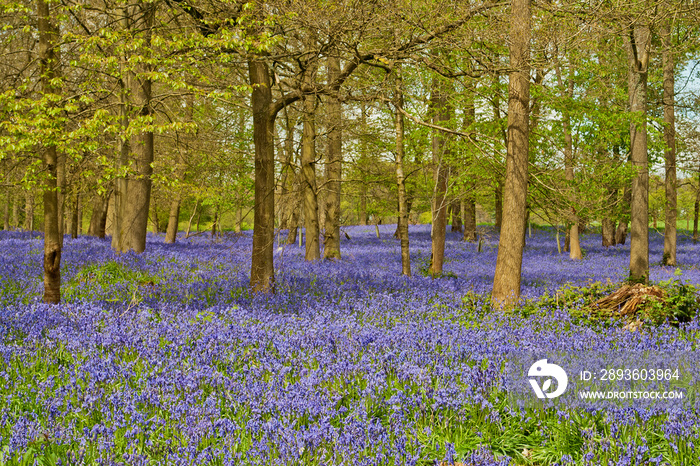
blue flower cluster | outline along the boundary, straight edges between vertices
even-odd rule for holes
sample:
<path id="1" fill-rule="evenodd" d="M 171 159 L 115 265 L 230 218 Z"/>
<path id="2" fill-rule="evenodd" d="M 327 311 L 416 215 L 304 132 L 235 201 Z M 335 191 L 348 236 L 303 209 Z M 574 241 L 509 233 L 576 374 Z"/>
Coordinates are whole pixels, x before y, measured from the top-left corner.
<path id="1" fill-rule="evenodd" d="M 584 349 L 603 351 L 695 351 L 700 328 L 694 321 L 679 328 L 666 325 L 632 333 L 615 326 L 595 328 L 571 318 L 567 309 L 547 305 L 528 317 L 488 313 L 488 298 L 496 259 L 497 235 L 484 228 L 482 250 L 448 232 L 444 278 L 401 277 L 399 244 L 392 236 L 394 226 L 380 226 L 382 238 L 374 237 L 374 227 L 349 227 L 341 261 L 306 263 L 298 247 L 281 245 L 276 252 L 276 295 L 251 294 L 248 289 L 251 240 L 249 234 L 212 240 L 201 236 L 166 245 L 159 236 L 150 237 L 146 254 L 114 255 L 107 242 L 92 238 L 66 239 L 63 257 L 64 303 L 55 307 L 41 304 L 41 239 L 22 233 L 0 232 L 0 463 L 52 464 L 397 465 L 463 464 L 468 465 L 567 464 L 597 465 L 692 464 L 700 425 L 697 412 L 681 408 L 672 411 L 646 406 L 612 408 L 528 410 L 508 402 L 503 373 L 504 356 L 517 351 Z M 603 249 L 597 236 L 583 236 L 584 261 L 573 262 L 558 254 L 552 231 L 537 231 L 527 242 L 523 270 L 523 297 L 534 300 L 568 283 L 619 281 L 626 277 L 629 251 L 625 246 Z M 699 284 L 698 247 L 681 237 L 678 257 L 685 282 Z M 413 270 L 425 265 L 430 253 L 429 226 L 411 227 Z M 652 280 L 672 278 L 674 270 L 652 266 Z M 651 254 L 660 256 L 664 241 L 654 236 Z"/>

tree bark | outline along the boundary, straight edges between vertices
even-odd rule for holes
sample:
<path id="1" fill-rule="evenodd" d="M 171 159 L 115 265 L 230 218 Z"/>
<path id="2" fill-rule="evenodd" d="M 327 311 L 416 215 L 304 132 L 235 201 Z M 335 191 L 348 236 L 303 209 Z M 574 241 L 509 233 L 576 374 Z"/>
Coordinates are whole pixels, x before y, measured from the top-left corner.
<path id="1" fill-rule="evenodd" d="M 606 213 L 602 221 L 601 236 L 602 242 L 602 246 L 607 247 L 613 246 L 616 244 L 615 239 L 615 230 L 616 222 L 611 218 L 609 213 Z M 614 205 L 617 194 L 617 189 L 613 188 L 608 188 L 607 207 L 607 212 L 611 211 Z"/>
<path id="2" fill-rule="evenodd" d="M 110 190 L 104 198 L 101 217 L 98 230 L 97 231 L 97 237 L 104 240 L 106 233 L 106 226 L 109 212 L 110 200 L 112 193 Z"/>
<path id="3" fill-rule="evenodd" d="M 340 211 L 342 167 L 342 134 L 341 130 L 342 118 L 342 109 L 338 95 L 334 93 L 329 98 L 327 106 L 329 128 L 328 129 L 328 141 L 326 175 L 326 183 L 327 189 L 325 199 L 324 255 L 324 259 L 341 259 L 340 244 Z M 332 55 L 328 60 L 328 83 L 335 82 L 340 74 L 340 61 L 338 57 Z M 339 91 L 334 88 L 334 92 Z"/>
<path id="4" fill-rule="evenodd" d="M 257 59 L 248 60 L 249 80 L 252 87 L 251 100 L 253 112 L 253 126 L 255 153 L 255 198 L 253 244 L 251 267 L 251 287 L 254 292 L 266 292 L 274 290 L 274 273 L 273 258 L 274 236 L 274 191 L 275 185 L 274 162 L 274 151 L 272 137 L 274 120 L 270 114 L 270 107 L 272 102 L 271 81 L 268 66 L 264 61 Z"/>
<path id="5" fill-rule="evenodd" d="M 631 157 L 631 162 L 637 173 L 632 181 L 630 211 L 631 230 L 630 253 L 630 270 L 629 281 L 637 283 L 647 283 L 649 275 L 648 205 L 648 165 L 646 119 L 647 115 L 647 72 L 651 43 L 651 34 L 648 26 L 637 26 L 631 25 L 625 38 L 629 65 L 629 104 L 634 120 L 630 125 Z"/>
<path id="6" fill-rule="evenodd" d="M 503 222 L 500 236 L 492 296 L 492 305 L 497 308 L 511 307 L 518 303 L 520 296 L 521 273 L 524 244 L 528 176 L 529 130 L 530 61 L 531 9 L 530 0 L 512 0 L 510 28 L 510 63 L 508 117 L 508 139 L 506 163 L 506 175 L 504 191 Z"/>
<path id="7" fill-rule="evenodd" d="M 10 231 L 10 205 L 12 201 L 11 196 L 11 192 L 8 188 L 6 196 L 6 202 L 4 207 L 3 216 L 3 231 Z"/>
<path id="8" fill-rule="evenodd" d="M 178 230 L 180 209 L 182 197 L 181 196 L 181 191 L 178 190 L 173 199 L 170 206 L 168 223 L 166 231 L 165 239 L 165 243 L 175 243 Z"/>
<path id="9" fill-rule="evenodd" d="M 102 196 L 96 193 L 93 200 L 93 207 L 91 215 L 87 233 L 90 236 L 97 236 L 99 229 L 103 212 L 103 208 L 104 200 Z"/>
<path id="10" fill-rule="evenodd" d="M 303 126 L 301 146 L 301 169 L 303 176 L 303 198 L 304 222 L 306 235 L 305 256 L 305 261 L 315 261 L 320 259 L 320 251 L 318 213 L 318 195 L 316 175 L 316 142 L 315 119 L 316 95 L 308 95 L 303 98 Z M 309 63 L 304 76 L 304 82 L 308 87 L 312 87 L 314 83 L 315 69 L 314 65 Z"/>
<path id="11" fill-rule="evenodd" d="M 169 211 L 168 220 L 165 237 L 165 243 L 175 243 L 179 227 L 179 218 L 182 200 L 182 188 L 176 187 L 177 191 L 172 199 Z M 184 181 L 187 160 L 190 150 L 190 139 L 189 135 L 183 135 L 184 141 L 184 146 L 182 151 L 178 150 L 177 165 L 175 172 L 175 176 L 178 181 Z M 194 122 L 194 100 L 190 95 L 186 101 L 186 119 L 190 122 Z"/>
<path id="12" fill-rule="evenodd" d="M 700 214 L 700 191 L 696 192 L 696 196 L 694 204 L 693 230 L 693 234 L 692 239 L 695 244 L 698 240 L 698 222 Z"/>
<path id="13" fill-rule="evenodd" d="M 150 203 L 154 154 L 154 135 L 152 131 L 144 130 L 132 136 L 129 144 L 122 147 L 121 160 L 124 166 L 129 163 L 129 158 L 134 163 L 135 172 L 122 179 L 115 194 L 119 199 L 115 211 L 116 219 L 113 240 L 113 248 L 118 252 L 125 252 L 132 250 L 141 254 L 145 249 Z M 131 109 L 145 122 L 151 119 L 153 113 L 151 99 L 151 79 L 137 74 L 148 74 L 152 65 L 141 63 L 136 65 L 136 72 L 129 72 L 126 86 L 129 92 L 123 97 L 127 100 L 122 117 L 129 123 Z M 144 47 L 150 47 L 155 14 L 155 4 L 140 2 L 137 6 L 136 20 L 131 29 L 143 32 Z"/>
<path id="14" fill-rule="evenodd" d="M 625 244 L 629 226 L 629 222 L 626 220 L 622 220 L 618 225 L 615 235 L 615 243 L 623 245 Z"/>
<path id="15" fill-rule="evenodd" d="M 430 275 L 434 277 L 441 275 L 443 271 L 443 267 L 447 221 L 447 201 L 446 197 L 449 173 L 450 143 L 448 135 L 441 131 L 433 131 L 432 144 L 434 187 L 432 214 L 431 243 L 431 256 Z M 443 77 L 433 77 L 431 96 L 431 106 L 433 123 L 437 125 L 443 125 L 452 119 L 453 110 L 448 100 L 452 86 Z"/>
<path id="16" fill-rule="evenodd" d="M 476 206 L 475 201 L 472 197 L 468 195 L 464 202 L 464 229 L 463 240 L 469 242 L 474 242 L 477 240 L 476 227 Z"/>
<path id="17" fill-rule="evenodd" d="M 495 225 L 496 230 L 500 232 L 502 226 L 503 204 L 503 182 L 499 179 L 496 184 L 494 192 L 495 206 Z"/>
<path id="18" fill-rule="evenodd" d="M 43 195 L 44 211 L 44 241 L 43 274 L 44 288 L 43 301 L 47 303 L 59 303 L 61 298 L 61 284 L 60 267 L 62 248 L 59 224 L 61 220 L 58 215 L 59 211 L 57 174 L 58 156 L 56 145 L 45 145 L 43 154 L 46 173 Z M 37 0 L 38 25 L 39 33 L 39 59 L 41 76 L 40 80 L 42 91 L 45 96 L 51 94 L 59 94 L 60 90 L 53 82 L 59 75 L 58 40 L 59 28 L 52 20 L 49 5 L 45 0 Z"/>
<path id="19" fill-rule="evenodd" d="M 189 218 L 188 221 L 185 233 L 185 239 L 189 238 L 192 223 L 194 218 L 197 213 L 198 208 L 200 203 L 200 199 L 196 199 L 194 207 L 192 213 Z"/>
<path id="20" fill-rule="evenodd" d="M 395 84 L 394 95 L 395 117 L 396 149 L 396 159 L 395 166 L 398 196 L 398 202 L 399 212 L 397 230 L 400 242 L 402 269 L 402 275 L 411 276 L 410 252 L 409 246 L 408 223 L 408 209 L 404 167 L 405 152 L 404 147 L 404 131 L 405 129 L 403 115 L 399 109 L 402 109 L 404 104 L 403 97 L 403 85 L 400 65 L 397 65 L 395 72 Z"/>
<path id="21" fill-rule="evenodd" d="M 25 195 L 25 217 L 23 230 L 27 231 L 33 231 L 34 227 L 34 191 L 27 191 Z M 59 227 L 59 236 L 61 230 Z M 59 217 L 59 224 L 61 221 Z"/>
<path id="22" fill-rule="evenodd" d="M 451 227 L 451 231 L 463 233 L 462 212 L 462 205 L 463 201 L 460 199 L 455 199 L 450 203 L 451 215 L 451 220 L 452 224 Z"/>
<path id="23" fill-rule="evenodd" d="M 671 28 L 670 19 L 663 23 L 661 34 L 663 47 L 663 93 L 664 115 L 664 138 L 666 143 L 665 160 L 665 193 L 666 197 L 665 210 L 664 249 L 662 260 L 663 265 L 676 266 L 677 213 L 676 158 L 675 125 L 675 97 L 674 82 L 675 60 L 673 55 L 671 39 Z"/>
<path id="24" fill-rule="evenodd" d="M 17 193 L 15 193 L 14 198 L 14 200 L 12 208 L 12 219 L 11 228 L 14 229 L 18 229 L 19 227 L 19 217 L 20 219 L 19 205 Z"/>
<path id="25" fill-rule="evenodd" d="M 71 238 L 75 239 L 78 237 L 79 225 L 79 207 L 80 197 L 79 193 L 76 188 L 74 195 L 74 201 L 72 210 L 71 215 Z"/>

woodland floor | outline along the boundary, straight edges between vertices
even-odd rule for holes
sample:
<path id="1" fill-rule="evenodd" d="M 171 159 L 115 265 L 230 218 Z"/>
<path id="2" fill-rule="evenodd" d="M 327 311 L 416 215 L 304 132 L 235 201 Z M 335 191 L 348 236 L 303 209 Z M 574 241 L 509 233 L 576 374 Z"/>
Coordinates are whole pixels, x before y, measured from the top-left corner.
<path id="1" fill-rule="evenodd" d="M 430 255 L 430 225 L 410 226 L 413 278 L 400 277 L 399 243 L 392 236 L 395 226 L 385 224 L 378 239 L 372 227 L 344 227 L 351 239 L 342 241 L 342 261 L 306 263 L 297 245 L 276 248 L 276 294 L 251 296 L 247 290 L 251 234 L 212 239 L 202 235 L 166 246 L 162 236 L 150 236 L 145 254 L 115 256 L 107 241 L 92 238 L 66 239 L 63 257 L 63 305 L 51 306 L 40 304 L 42 239 L 27 233 L 0 232 L 0 464 L 222 464 L 387 465 L 452 463 L 466 465 L 586 465 L 697 464 L 696 442 L 700 444 L 700 412 L 690 399 L 670 404 L 645 402 L 583 404 L 571 397 L 539 404 L 533 396 L 517 398 L 508 364 L 524 354 L 541 358 L 563 353 L 583 369 L 609 355 L 631 355 L 624 361 L 655 369 L 661 354 L 667 362 L 697 358 L 700 329 L 697 319 L 681 324 L 644 325 L 630 332 L 623 321 L 589 317 L 585 306 L 617 288 L 628 274 L 629 246 L 602 248 L 599 234 L 583 234 L 584 260 L 575 262 L 558 253 L 553 230 L 535 229 L 527 241 L 523 267 L 523 307 L 509 314 L 491 312 L 487 303 L 495 266 L 498 235 L 491 228 L 481 227 L 482 245 L 461 242 L 459 233 L 448 233 L 444 276 L 435 280 L 424 275 Z M 660 266 L 664 238 L 651 230 L 651 279 L 669 289 L 692 294 L 700 283 L 700 246 L 681 234 L 678 245 L 678 269 Z"/>

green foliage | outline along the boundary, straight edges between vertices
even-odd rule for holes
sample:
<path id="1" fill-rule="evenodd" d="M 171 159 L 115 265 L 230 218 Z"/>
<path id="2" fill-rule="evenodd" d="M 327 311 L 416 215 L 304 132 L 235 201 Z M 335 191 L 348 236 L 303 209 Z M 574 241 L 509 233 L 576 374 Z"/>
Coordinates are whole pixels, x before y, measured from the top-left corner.
<path id="1" fill-rule="evenodd" d="M 106 299 L 107 301 L 136 303 L 142 300 L 144 295 L 152 288 L 162 280 L 159 276 L 113 261 L 102 264 L 92 264 L 83 268 L 64 285 L 63 292 L 63 299 L 68 302 L 82 300 Z"/>
<path id="2" fill-rule="evenodd" d="M 657 319 L 657 323 L 662 323 L 668 321 L 675 324 L 689 321 L 697 317 L 700 309 L 700 299 L 698 287 L 694 285 L 683 283 L 681 278 L 682 274 L 681 269 L 677 268 L 674 274 L 676 278 L 670 278 L 667 280 L 659 282 L 659 286 L 666 290 L 667 295 L 664 303 L 654 303 L 654 308 L 657 315 L 663 319 Z"/>

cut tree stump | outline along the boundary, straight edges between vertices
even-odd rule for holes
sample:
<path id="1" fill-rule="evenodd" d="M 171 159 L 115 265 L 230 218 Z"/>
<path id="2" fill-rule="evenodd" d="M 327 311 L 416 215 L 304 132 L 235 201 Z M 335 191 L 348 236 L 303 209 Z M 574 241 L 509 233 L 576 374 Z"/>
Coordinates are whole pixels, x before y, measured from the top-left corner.
<path id="1" fill-rule="evenodd" d="M 625 285 L 609 295 L 602 298 L 590 305 L 590 312 L 601 316 L 627 318 L 628 322 L 624 328 L 633 332 L 642 325 L 642 321 L 638 316 L 639 312 L 645 310 L 648 304 L 654 302 L 666 303 L 666 292 L 660 287 L 641 284 L 635 284 L 633 285 Z"/>
<path id="2" fill-rule="evenodd" d="M 646 303 L 653 301 L 665 302 L 666 293 L 661 287 L 639 284 L 633 285 L 625 285 L 611 294 L 600 299 L 591 305 L 592 310 L 597 310 L 602 313 L 607 311 L 614 315 L 626 317 L 635 315 L 640 308 L 643 308 Z"/>

